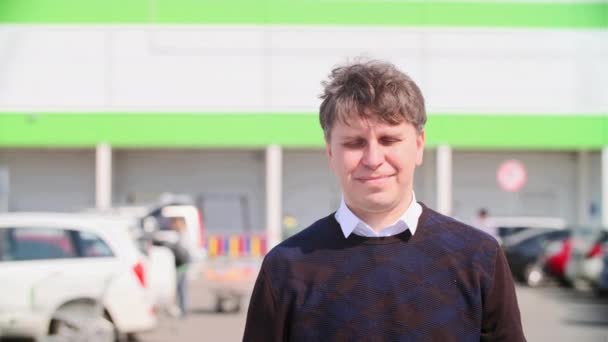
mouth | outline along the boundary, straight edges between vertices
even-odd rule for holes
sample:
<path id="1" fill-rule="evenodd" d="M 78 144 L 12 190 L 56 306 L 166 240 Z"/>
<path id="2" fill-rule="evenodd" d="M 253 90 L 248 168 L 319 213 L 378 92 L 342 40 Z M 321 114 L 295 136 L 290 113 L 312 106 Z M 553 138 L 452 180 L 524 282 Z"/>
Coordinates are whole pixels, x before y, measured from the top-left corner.
<path id="1" fill-rule="evenodd" d="M 376 183 L 380 183 L 394 176 L 395 175 L 381 175 L 379 176 L 373 176 L 361 177 L 357 177 L 356 180 L 357 180 L 364 183 L 372 183 L 372 184 Z"/>

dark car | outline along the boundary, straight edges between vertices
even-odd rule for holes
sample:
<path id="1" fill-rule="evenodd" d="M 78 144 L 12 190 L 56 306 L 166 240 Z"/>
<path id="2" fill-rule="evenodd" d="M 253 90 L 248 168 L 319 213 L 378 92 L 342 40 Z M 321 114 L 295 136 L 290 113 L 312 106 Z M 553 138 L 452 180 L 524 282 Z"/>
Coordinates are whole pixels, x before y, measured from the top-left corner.
<path id="1" fill-rule="evenodd" d="M 608 239 L 604 244 L 602 251 L 603 255 L 603 267 L 599 277 L 596 289 L 597 294 L 604 297 L 608 297 Z"/>
<path id="2" fill-rule="evenodd" d="M 550 244 L 567 239 L 572 232 L 568 229 L 535 228 L 523 231 L 512 235 L 502 246 L 508 262 L 515 279 L 520 281 L 530 286 L 538 286 L 545 281 L 547 274 L 545 271 L 545 250 Z"/>

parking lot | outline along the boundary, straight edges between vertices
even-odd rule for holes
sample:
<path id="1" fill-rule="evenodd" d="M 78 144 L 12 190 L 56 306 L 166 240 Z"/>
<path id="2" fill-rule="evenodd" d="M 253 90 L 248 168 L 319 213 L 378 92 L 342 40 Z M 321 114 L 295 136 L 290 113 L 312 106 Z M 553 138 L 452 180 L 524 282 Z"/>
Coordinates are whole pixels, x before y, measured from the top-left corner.
<path id="1" fill-rule="evenodd" d="M 588 293 L 575 292 L 573 290 L 555 287 L 543 288 L 537 288 L 517 287 L 518 296 L 524 327 L 528 341 L 567 341 L 604 342 L 608 341 L 608 300 L 600 300 Z"/>
<path id="2" fill-rule="evenodd" d="M 528 341 L 540 341 L 565 342 L 569 341 L 592 342 L 608 342 L 608 300 L 599 300 L 589 294 L 552 286 L 541 288 L 530 288 L 519 286 L 517 289 L 524 327 Z M 205 289 L 205 284 L 200 280 L 192 283 L 191 313 L 186 319 L 164 319 L 160 328 L 153 332 L 139 335 L 139 340 L 143 342 L 184 341 L 241 341 L 246 316 L 246 305 L 241 312 L 236 314 L 226 313 L 218 314 L 213 311 L 213 301 Z"/>
<path id="3" fill-rule="evenodd" d="M 190 294 L 190 310 L 189 315 L 185 318 L 178 318 L 164 317 L 159 326 L 160 327 L 153 332 L 138 335 L 140 342 L 191 341 L 241 341 L 245 323 L 248 300 L 244 300 L 244 305 L 241 311 L 237 313 L 216 313 L 214 310 L 214 299 L 210 294 L 203 279 L 201 278 L 191 283 Z"/>

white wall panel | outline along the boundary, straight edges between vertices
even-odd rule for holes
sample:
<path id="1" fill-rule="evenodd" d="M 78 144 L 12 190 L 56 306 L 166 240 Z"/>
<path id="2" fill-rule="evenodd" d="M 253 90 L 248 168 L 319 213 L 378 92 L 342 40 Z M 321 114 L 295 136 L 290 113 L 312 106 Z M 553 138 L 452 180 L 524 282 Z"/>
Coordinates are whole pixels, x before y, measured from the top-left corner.
<path id="1" fill-rule="evenodd" d="M 8 170 L 10 177 L 10 193 L 8 206 L 10 211 L 69 211 L 95 207 L 95 154 L 93 150 L 40 150 L 18 149 L 5 149 L 0 151 L 0 167 Z"/>
<path id="2" fill-rule="evenodd" d="M 479 208 L 484 207 L 488 209 L 492 215 L 503 216 L 546 216 L 561 217 L 570 222 L 575 222 L 577 215 L 577 166 L 576 152 L 511 152 L 503 151 L 473 152 L 455 151 L 453 160 L 454 184 L 454 215 L 466 221 L 470 221 L 475 215 Z M 527 183 L 519 192 L 511 193 L 503 191 L 499 186 L 496 180 L 496 171 L 501 162 L 509 159 L 517 159 L 523 163 L 527 172 Z"/>
<path id="3" fill-rule="evenodd" d="M 318 97 L 322 92 L 321 81 L 326 79 L 328 74 L 338 63 L 347 61 L 349 56 L 347 53 L 341 53 L 337 50 L 334 55 L 330 57 L 324 56 L 281 56 L 273 57 L 272 62 L 271 75 L 272 79 L 270 83 L 271 95 L 271 99 L 269 105 L 272 110 L 305 111 L 317 111 L 321 101 Z M 376 54 L 375 57 L 391 60 L 396 64 L 405 69 L 416 70 L 420 68 L 421 63 L 413 57 L 407 60 L 396 56 Z M 418 81 L 415 77 L 414 73 L 410 73 L 412 78 Z M 301 71 L 310 68 L 307 74 Z"/>
<path id="4" fill-rule="evenodd" d="M 107 48 L 105 44 L 105 33 L 99 30 L 67 28 L 5 28 L 0 31 L 0 107 L 13 107 L 28 106 L 45 108 L 79 106 L 101 106 L 105 104 L 107 72 L 105 62 Z"/>
<path id="5" fill-rule="evenodd" d="M 82 111 L 256 111 L 315 111 L 319 103 L 320 83 L 335 65 L 358 56 L 388 59 L 406 71 L 420 84 L 431 112 L 532 113 L 603 113 L 608 106 L 608 32 L 599 30 L 454 29 L 427 28 L 235 26 L 86 26 L 8 26 L 0 29 L 0 110 L 35 108 Z"/>
<path id="6" fill-rule="evenodd" d="M 206 201 L 207 228 L 211 231 L 241 231 L 245 229 L 264 230 L 265 212 L 264 160 L 262 151 L 196 150 L 114 150 L 114 203 L 126 203 L 128 196 L 134 196 L 137 201 L 151 201 L 164 192 L 171 192 L 181 194 L 188 194 L 196 198 L 202 195 Z M 243 198 L 245 202 L 239 209 L 238 198 Z M 240 225 L 251 225 L 246 227 Z"/>
<path id="7" fill-rule="evenodd" d="M 492 112 L 497 111 L 510 113 L 517 112 L 528 113 L 532 112 L 567 113 L 586 112 L 592 108 L 580 105 L 576 98 L 579 82 L 576 82 L 577 74 L 576 67 L 572 61 L 564 60 L 545 60 L 541 62 L 527 59 L 521 60 L 505 58 L 496 59 L 486 58 L 462 58 L 450 55 L 439 58 L 433 58 L 432 67 L 430 67 L 427 88 L 427 99 L 433 109 L 440 112 Z"/>
<path id="8" fill-rule="evenodd" d="M 142 31 L 132 31 L 116 33 L 113 45 L 114 71 L 113 78 L 114 104 L 121 107 L 196 108 L 204 110 L 229 109 L 246 110 L 250 108 L 260 108 L 263 100 L 263 81 L 264 75 L 262 65 L 263 55 L 243 56 L 238 53 L 222 53 L 214 48 L 213 44 L 209 41 L 211 48 L 207 50 L 198 50 L 199 42 L 210 35 L 201 29 L 197 35 L 190 32 L 181 40 L 186 40 L 190 36 L 192 46 L 187 50 L 179 39 L 174 46 L 165 41 L 169 38 L 163 37 L 160 41 Z M 224 32 L 216 40 L 220 42 L 224 40 L 231 41 L 235 46 L 248 41 L 249 35 L 245 35 L 234 42 L 235 36 L 232 32 Z M 172 31 L 173 38 L 180 35 Z"/>
<path id="9" fill-rule="evenodd" d="M 283 211 L 285 215 L 290 215 L 296 218 L 300 229 L 304 228 L 337 209 L 342 195 L 337 180 L 331 171 L 324 150 L 285 150 L 284 154 L 283 181 Z"/>

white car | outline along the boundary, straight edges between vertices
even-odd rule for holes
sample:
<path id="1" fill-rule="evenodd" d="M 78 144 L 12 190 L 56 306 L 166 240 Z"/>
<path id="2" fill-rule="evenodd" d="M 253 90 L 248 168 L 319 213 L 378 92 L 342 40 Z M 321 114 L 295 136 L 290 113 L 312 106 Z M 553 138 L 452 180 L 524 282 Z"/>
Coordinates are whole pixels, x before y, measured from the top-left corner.
<path id="1" fill-rule="evenodd" d="M 189 201 L 183 199 L 179 202 L 171 201 L 147 205 L 131 206 L 118 206 L 99 211 L 96 209 L 88 209 L 86 212 L 103 213 L 119 217 L 137 219 L 141 220 L 140 224 L 143 231 L 152 234 L 154 239 L 158 242 L 165 242 L 169 244 L 175 243 L 178 239 L 178 234 L 170 227 L 170 220 L 176 218 L 183 219 L 185 223 L 186 232 L 188 239 L 188 243 L 187 247 L 192 263 L 197 263 L 204 260 L 207 255 L 204 243 L 204 225 L 201 211 Z"/>
<path id="2" fill-rule="evenodd" d="M 580 226 L 573 229 L 573 235 L 571 239 L 571 248 L 570 257 L 567 262 L 566 267 L 566 278 L 576 287 L 586 288 L 587 286 L 596 287 L 601 279 L 604 264 L 603 245 L 608 239 L 608 230 L 601 227 L 584 227 Z"/>
<path id="3" fill-rule="evenodd" d="M 520 232 L 538 229 L 541 230 L 550 229 L 563 230 L 567 228 L 567 223 L 563 218 L 557 217 L 543 217 L 521 216 L 494 216 L 490 218 L 493 226 L 497 228 L 497 232 L 500 238 L 501 244 L 510 244 L 510 239 L 517 240 Z"/>
<path id="4" fill-rule="evenodd" d="M 149 260 L 139 250 L 129 232 L 129 221 L 88 214 L 31 213 L 11 213 L 0 215 L 0 302 L 0 336 L 32 337 L 39 341 L 50 335 L 61 333 L 62 320 L 56 318 L 75 313 L 79 313 L 99 307 L 107 320 L 111 322 L 115 335 L 136 333 L 153 329 L 157 324 L 156 296 L 150 288 Z"/>

